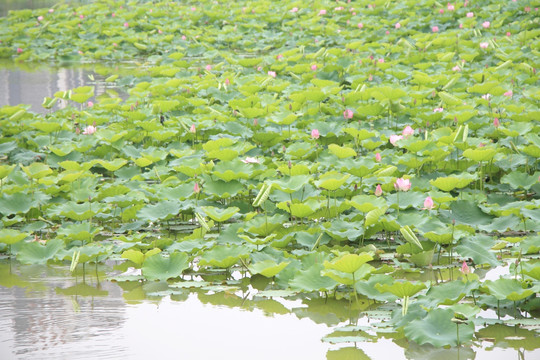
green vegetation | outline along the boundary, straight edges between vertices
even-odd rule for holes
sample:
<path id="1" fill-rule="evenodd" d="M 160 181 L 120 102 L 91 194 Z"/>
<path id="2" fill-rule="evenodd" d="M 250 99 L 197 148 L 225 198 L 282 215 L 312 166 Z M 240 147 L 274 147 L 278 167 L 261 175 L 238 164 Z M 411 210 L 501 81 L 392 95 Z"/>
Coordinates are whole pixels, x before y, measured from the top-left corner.
<path id="1" fill-rule="evenodd" d="M 130 96 L 123 100 L 112 90 L 94 99 L 93 87 L 79 87 L 43 100 L 47 110 L 62 102 L 66 107 L 41 114 L 30 112 L 25 104 L 0 107 L 1 251 L 25 264 L 58 262 L 74 269 L 81 263 L 126 259 L 121 268 L 141 269 L 140 276 L 114 276 L 115 281 L 168 281 L 171 288 L 198 285 L 190 279 L 195 275 L 224 274 L 226 288 L 221 279 L 207 288 L 216 291 L 235 289 L 234 274 L 249 279 L 269 278 L 260 296 L 320 293 L 332 299 L 348 299 L 351 307 L 366 313 L 390 308 L 393 314 L 372 325 L 372 331 L 391 332 L 422 345 L 457 346 L 482 337 L 487 325 L 505 321 L 487 318 L 480 310 L 491 309 L 511 316 L 516 326 L 531 316 L 538 332 L 540 225 L 540 92 L 536 70 L 540 64 L 538 1 L 477 1 L 444 5 L 430 0 L 389 2 L 378 0 L 368 3 L 254 1 L 177 3 L 173 2 L 100 1 L 74 8 L 62 4 L 52 10 L 17 11 L 0 20 L 0 56 L 17 61 L 121 61 L 132 68 L 126 76 L 104 66 L 99 72 L 106 84 L 125 89 Z M 500 267 L 508 271 L 501 279 L 482 280 L 485 269 Z M 331 341 L 359 341 L 347 331 Z"/>

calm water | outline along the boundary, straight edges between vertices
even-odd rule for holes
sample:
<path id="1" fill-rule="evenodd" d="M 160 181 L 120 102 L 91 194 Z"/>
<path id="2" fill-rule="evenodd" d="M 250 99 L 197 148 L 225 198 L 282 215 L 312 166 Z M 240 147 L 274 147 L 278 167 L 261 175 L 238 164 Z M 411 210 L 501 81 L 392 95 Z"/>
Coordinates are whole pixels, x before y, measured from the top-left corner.
<path id="1" fill-rule="evenodd" d="M 125 95 L 116 87 L 111 83 L 106 83 L 103 77 L 95 72 L 95 67 L 100 65 L 77 65 L 58 67 L 30 64 L 15 64 L 12 62 L 0 61 L 0 106 L 24 104 L 31 105 L 30 110 L 36 112 L 42 113 L 46 111 L 41 105 L 45 97 L 53 97 L 56 92 L 70 90 L 82 86 L 93 86 L 95 96 L 92 100 L 110 90 L 116 91 L 121 96 Z M 60 101 L 53 109 L 66 105 Z"/>
<path id="2" fill-rule="evenodd" d="M 163 291 L 168 288 L 165 283 L 115 282 L 106 280 L 106 273 L 115 272 L 111 267 L 102 265 L 96 270 L 93 265 L 87 265 L 84 282 L 81 269 L 73 276 L 67 266 L 22 266 L 0 259 L 0 359 L 147 359 L 153 357 L 163 359 L 362 359 L 382 360 L 417 359 L 487 359 L 491 360 L 526 359 L 540 359 L 540 350 L 528 351 L 496 347 L 489 341 L 475 343 L 473 347 L 464 347 L 460 349 L 437 349 L 409 344 L 405 341 L 375 336 L 367 341 L 332 344 L 322 340 L 337 328 L 353 323 L 360 326 L 369 325 L 369 319 L 364 316 L 348 318 L 352 314 L 345 302 L 307 297 L 295 300 L 272 299 L 252 297 L 248 291 L 215 292 L 192 289 L 179 289 L 172 294 Z"/>

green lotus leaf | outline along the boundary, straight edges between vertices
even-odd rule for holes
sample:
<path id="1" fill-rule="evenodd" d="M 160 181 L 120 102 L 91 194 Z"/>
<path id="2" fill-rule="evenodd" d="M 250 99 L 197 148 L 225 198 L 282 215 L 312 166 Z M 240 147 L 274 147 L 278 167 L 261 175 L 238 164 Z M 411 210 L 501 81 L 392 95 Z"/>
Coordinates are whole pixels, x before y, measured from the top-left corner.
<path id="1" fill-rule="evenodd" d="M 394 278 L 390 275 L 378 274 L 373 274 L 366 280 L 356 282 L 355 288 L 358 293 L 363 295 L 371 299 L 378 301 L 395 301 L 397 297 L 389 292 L 382 293 L 374 287 L 378 284 L 385 284 L 390 285 L 394 282 Z"/>
<path id="2" fill-rule="evenodd" d="M 471 239 L 463 239 L 459 245 L 455 249 L 462 257 L 467 258 L 472 258 L 475 264 L 488 264 L 494 267 L 500 265 L 500 263 L 491 248 L 495 244 L 493 240 L 489 238 L 484 238 L 478 237 Z"/>
<path id="3" fill-rule="evenodd" d="M 157 248 L 155 248 L 143 253 L 142 251 L 131 249 L 127 250 L 123 252 L 121 257 L 129 260 L 136 264 L 136 265 L 141 266 L 146 258 L 152 256 L 161 252 L 161 249 Z"/>
<path id="4" fill-rule="evenodd" d="M 79 204 L 75 202 L 69 202 L 64 204 L 59 207 L 59 215 L 64 216 L 70 219 L 77 221 L 82 221 L 87 220 L 99 213 L 103 206 L 95 203 L 85 203 Z"/>
<path id="5" fill-rule="evenodd" d="M 264 237 L 253 237 L 243 234 L 239 234 L 238 237 L 252 244 L 257 245 L 262 245 L 268 243 L 273 240 L 278 235 L 274 233 Z"/>
<path id="6" fill-rule="evenodd" d="M 178 214 L 182 207 L 180 201 L 169 200 L 165 200 L 167 201 L 162 201 L 154 205 L 150 204 L 145 206 L 137 212 L 137 217 L 141 220 L 149 222 L 154 222 L 158 220 L 166 220 Z"/>
<path id="7" fill-rule="evenodd" d="M 39 205 L 37 201 L 34 200 L 34 196 L 31 194 L 27 194 L 20 192 L 22 193 L 16 193 L 12 195 L 4 194 L 0 200 L 0 213 L 7 216 L 17 214 L 24 214 L 28 212 L 31 208 Z"/>
<path id="8" fill-rule="evenodd" d="M 334 259 L 330 262 L 325 260 L 324 265 L 325 269 L 331 269 L 340 271 L 346 273 L 353 273 L 357 271 L 362 265 L 369 261 L 373 260 L 373 256 L 368 253 L 364 253 L 360 254 L 347 254 Z"/>
<path id="9" fill-rule="evenodd" d="M 323 203 L 314 199 L 310 199 L 302 203 L 281 202 L 277 204 L 277 207 L 288 212 L 293 216 L 300 218 L 304 218 L 309 216 L 315 213 L 319 209 L 320 209 Z"/>
<path id="10" fill-rule="evenodd" d="M 367 228 L 378 223 L 383 215 L 386 213 L 387 208 L 385 205 L 384 207 L 378 208 L 371 210 L 366 214 L 364 223 L 364 227 Z"/>
<path id="11" fill-rule="evenodd" d="M 430 311 L 424 319 L 417 319 L 406 324 L 404 328 L 405 336 L 409 339 L 414 341 L 420 345 L 430 344 L 436 347 L 449 346 L 454 346 L 468 342 L 472 340 L 474 333 L 474 325 L 472 321 L 468 321 L 464 324 L 456 325 L 452 320 L 454 317 L 454 310 L 438 308 Z M 459 331 L 456 331 L 456 326 L 459 326 Z"/>
<path id="12" fill-rule="evenodd" d="M 29 125 L 32 127 L 41 131 L 46 134 L 53 133 L 51 132 L 59 131 L 62 127 L 62 125 L 58 123 L 52 122 L 43 122 L 39 121 L 31 124 Z"/>
<path id="13" fill-rule="evenodd" d="M 48 240 L 44 246 L 38 242 L 31 242 L 22 244 L 19 249 L 17 253 L 17 258 L 21 263 L 26 264 L 44 264 L 55 256 L 58 251 L 64 247 L 64 242 L 59 239 Z"/>
<path id="14" fill-rule="evenodd" d="M 329 291 L 334 289 L 337 285 L 339 283 L 328 277 L 321 275 L 321 271 L 325 268 L 320 264 L 314 264 L 308 268 L 308 269 L 296 272 L 292 280 L 289 281 L 290 287 L 295 290 L 308 292 L 321 291 Z"/>
<path id="15" fill-rule="evenodd" d="M 388 86 L 381 86 L 383 87 L 373 88 L 371 90 L 371 94 L 375 99 L 380 100 L 396 100 L 403 97 L 407 95 L 407 94 L 408 93 L 401 89 Z"/>
<path id="16" fill-rule="evenodd" d="M 0 243 L 5 243 L 3 244 L 11 245 L 16 243 L 24 239 L 30 235 L 29 233 L 22 232 L 18 230 L 13 229 L 9 229 L 3 228 L 4 229 L 0 229 Z"/>
<path id="17" fill-rule="evenodd" d="M 237 263 L 241 259 L 246 259 L 249 255 L 249 249 L 245 247 L 241 246 L 228 246 L 218 245 L 212 249 L 205 252 L 201 257 L 199 263 L 200 266 L 211 266 L 221 268 L 229 268 Z"/>
<path id="18" fill-rule="evenodd" d="M 345 146 L 341 146 L 334 144 L 330 144 L 328 147 L 329 151 L 340 159 L 348 158 L 349 157 L 353 157 L 357 156 L 357 154 L 355 150 L 350 147 Z"/>
<path id="19" fill-rule="evenodd" d="M 274 180 L 270 182 L 276 188 L 287 193 L 293 193 L 302 189 L 305 185 L 309 183 L 311 176 L 305 175 L 293 175 L 295 176 L 284 177 L 278 180 Z"/>
<path id="20" fill-rule="evenodd" d="M 473 291 L 477 289 L 481 284 L 477 281 L 451 281 L 433 286 L 426 292 L 426 296 L 421 300 L 426 302 L 431 308 L 439 305 L 451 305 L 456 303 L 466 296 L 470 296 Z"/>
<path id="21" fill-rule="evenodd" d="M 439 177 L 434 180 L 430 180 L 430 184 L 443 191 L 447 191 L 448 192 L 453 190 L 457 188 L 463 188 L 470 184 L 470 183 L 476 179 L 472 176 L 468 178 L 460 177 L 451 176 L 447 177 Z"/>
<path id="22" fill-rule="evenodd" d="M 485 148 L 481 149 L 468 149 L 463 152 L 463 156 L 474 161 L 479 162 L 484 162 L 492 160 L 495 155 L 497 152 L 497 150 L 489 148 Z"/>
<path id="23" fill-rule="evenodd" d="M 52 174 L 52 170 L 48 165 L 41 163 L 35 162 L 26 167 L 21 165 L 22 170 L 32 179 L 40 179 L 48 175 Z"/>
<path id="24" fill-rule="evenodd" d="M 83 222 L 76 224 L 71 224 L 67 225 L 65 223 L 57 232 L 58 237 L 62 239 L 66 242 L 75 241 L 90 241 L 104 228 L 100 227 L 95 227 L 89 222 Z"/>
<path id="25" fill-rule="evenodd" d="M 0 165 L 0 180 L 3 179 L 11 173 L 15 167 L 15 165 Z"/>
<path id="26" fill-rule="evenodd" d="M 189 267 L 189 259 L 187 254 L 178 252 L 175 252 L 166 257 L 161 254 L 155 254 L 146 258 L 141 268 L 143 276 L 149 280 L 165 280 L 178 277 L 182 275 L 183 271 Z"/>
<path id="27" fill-rule="evenodd" d="M 357 281 L 361 280 L 365 278 L 372 273 L 375 269 L 374 267 L 368 264 L 361 264 L 357 270 L 351 273 L 343 272 L 333 269 L 327 269 L 322 271 L 321 274 L 332 279 L 337 282 L 346 285 L 353 285 Z"/>
<path id="28" fill-rule="evenodd" d="M 376 284 L 375 288 L 382 293 L 389 292 L 396 296 L 400 298 L 408 297 L 412 297 L 420 291 L 426 288 L 425 284 L 420 282 L 418 283 L 412 283 L 408 281 L 396 281 L 392 284 Z"/>
<path id="29" fill-rule="evenodd" d="M 480 209 L 476 204 L 471 201 L 465 200 L 459 200 L 451 203 L 450 208 L 452 211 L 452 216 L 458 223 L 462 223 L 470 225 L 486 225 L 490 224 L 493 220 L 493 216 L 487 214 Z"/>
<path id="30" fill-rule="evenodd" d="M 483 283 L 481 290 L 493 296 L 498 300 L 502 300 L 519 301 L 535 293 L 534 289 L 529 289 L 525 288 L 523 283 L 519 280 L 504 278 L 500 278 L 494 281 L 488 280 Z"/>
<path id="31" fill-rule="evenodd" d="M 203 206 L 202 209 L 206 214 L 208 216 L 212 219 L 217 222 L 225 222 L 241 210 L 237 207 L 229 207 L 225 209 L 222 209 L 210 206 Z"/>
<path id="32" fill-rule="evenodd" d="M 94 164 L 94 162 L 92 161 L 81 163 L 74 161 L 68 160 L 57 163 L 64 169 L 70 171 L 86 171 L 90 169 Z"/>
<path id="33" fill-rule="evenodd" d="M 330 191 L 334 191 L 340 188 L 347 180 L 351 176 L 348 174 L 344 175 L 336 172 L 330 172 L 321 176 L 315 183 L 316 186 Z"/>
<path id="34" fill-rule="evenodd" d="M 386 202 L 383 198 L 372 195 L 357 195 L 348 200 L 347 199 L 347 203 L 351 205 L 355 208 L 363 213 L 366 213 L 377 208 L 381 208 L 386 206 Z"/>
<path id="35" fill-rule="evenodd" d="M 291 262 L 285 262 L 277 263 L 274 261 L 269 259 L 266 260 L 250 264 L 248 268 L 252 274 L 260 274 L 264 276 L 269 278 L 273 277 L 283 270 Z"/>
<path id="36" fill-rule="evenodd" d="M 78 87 L 71 90 L 69 95 L 69 99 L 81 104 L 85 102 L 89 99 L 94 96 L 94 87 L 92 86 L 80 86 L 82 87 Z"/>
<path id="37" fill-rule="evenodd" d="M 229 198 L 236 195 L 244 189 L 244 185 L 238 181 L 230 181 L 228 182 L 220 180 L 214 180 L 209 177 L 205 178 L 204 187 L 205 193 L 215 195 L 220 198 Z"/>
<path id="38" fill-rule="evenodd" d="M 97 160 L 98 165 L 99 164 L 106 169 L 113 172 L 118 170 L 128 163 L 127 159 L 117 158 L 115 159 L 110 161 L 102 160 L 103 159 Z"/>
<path id="39" fill-rule="evenodd" d="M 78 259 L 77 263 L 86 263 L 91 261 L 95 261 L 99 256 L 108 255 L 112 252 L 112 247 L 107 247 L 102 244 L 92 243 L 93 244 L 88 244 L 81 247 L 73 247 L 68 250 L 64 252 L 60 251 L 57 255 L 57 258 L 60 258 L 64 260 L 71 260 L 76 252 L 79 252 Z"/>

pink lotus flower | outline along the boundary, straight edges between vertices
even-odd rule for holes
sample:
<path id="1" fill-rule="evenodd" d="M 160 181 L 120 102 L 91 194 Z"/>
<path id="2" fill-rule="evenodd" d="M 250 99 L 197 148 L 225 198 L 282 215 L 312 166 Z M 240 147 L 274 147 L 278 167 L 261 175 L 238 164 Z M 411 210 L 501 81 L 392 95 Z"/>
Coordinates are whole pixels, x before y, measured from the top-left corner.
<path id="1" fill-rule="evenodd" d="M 406 137 L 414 134 L 414 129 L 410 126 L 408 125 L 403 129 L 402 134 L 405 138 Z"/>
<path id="2" fill-rule="evenodd" d="M 460 271 L 465 275 L 469 274 L 470 273 L 470 269 L 465 261 L 464 260 Z"/>
<path id="3" fill-rule="evenodd" d="M 485 100 L 489 101 L 490 97 L 491 99 L 491 94 L 488 93 L 481 96 L 481 98 Z"/>
<path id="4" fill-rule="evenodd" d="M 383 193 L 383 192 L 382 188 L 380 184 L 379 183 L 376 187 L 375 191 L 375 195 L 378 197 L 382 195 Z"/>
<path id="5" fill-rule="evenodd" d="M 54 9 L 49 9 L 48 11 L 49 13 L 53 13 L 54 11 Z"/>
<path id="6" fill-rule="evenodd" d="M 226 86 L 227 84 L 227 86 L 230 85 L 230 81 L 227 77 L 224 82 Z"/>
<path id="7" fill-rule="evenodd" d="M 298 12 L 299 8 L 298 10 L 298 7 L 295 7 L 291 9 L 290 12 L 293 13 Z"/>
<path id="8" fill-rule="evenodd" d="M 395 134 L 390 136 L 389 140 L 392 145 L 396 146 L 397 142 L 398 141 L 404 138 L 403 137 L 402 135 L 395 135 Z"/>
<path id="9" fill-rule="evenodd" d="M 470 18 L 474 17 L 474 13 L 472 12 L 468 12 L 466 15 L 466 17 Z"/>
<path id="10" fill-rule="evenodd" d="M 82 15 L 79 15 L 80 20 L 81 19 L 84 19 L 84 15 L 80 14 Z"/>
<path id="11" fill-rule="evenodd" d="M 500 126 L 500 122 L 498 118 L 494 118 L 493 123 L 494 127 L 498 128 Z"/>
<path id="12" fill-rule="evenodd" d="M 274 78 L 276 77 L 276 72 L 272 71 L 268 71 L 268 75 Z"/>
<path id="13" fill-rule="evenodd" d="M 376 163 L 377 162 L 381 162 L 382 158 L 380 153 L 376 153 L 375 156 Z"/>
<path id="14" fill-rule="evenodd" d="M 506 35 L 508 37 L 512 36 L 511 35 L 511 32 L 507 32 Z"/>
<path id="15" fill-rule="evenodd" d="M 88 101 L 87 104 L 88 107 L 93 107 L 93 105 L 94 105 L 92 101 Z"/>
<path id="16" fill-rule="evenodd" d="M 211 71 L 212 70 L 212 66 L 209 64 L 205 66 L 205 68 L 207 71 Z"/>
<path id="17" fill-rule="evenodd" d="M 454 11 L 455 9 L 454 5 L 450 4 L 449 2 L 447 5 L 447 9 L 450 11 Z"/>
<path id="18" fill-rule="evenodd" d="M 126 22 L 122 25 L 126 28 L 130 27 L 129 26 L 129 23 L 127 22 Z"/>
<path id="19" fill-rule="evenodd" d="M 513 96 L 513 92 L 514 91 L 510 90 L 506 92 L 505 91 L 504 96 L 511 97 Z"/>
<path id="20" fill-rule="evenodd" d="M 439 12 L 440 14 L 444 14 L 444 9 L 440 9 Z"/>
<path id="21" fill-rule="evenodd" d="M 91 125 L 84 128 L 83 135 L 91 135 L 95 133 L 97 129 L 96 128 L 96 127 Z"/>
<path id="22" fill-rule="evenodd" d="M 425 200 L 423 205 L 424 205 L 423 209 L 432 210 L 434 207 L 434 203 L 431 197 L 429 195 Z"/>
<path id="23" fill-rule="evenodd" d="M 196 194 L 200 193 L 201 189 L 198 183 L 196 182 L 194 186 L 194 190 L 193 190 Z"/>
<path id="24" fill-rule="evenodd" d="M 196 128 L 194 124 L 192 124 L 189 130 L 191 133 L 195 134 L 196 132 Z"/>
<path id="25" fill-rule="evenodd" d="M 17 48 L 16 52 L 17 50 L 17 54 L 18 52 L 19 54 L 23 52 L 23 49 L 21 48 Z"/>
<path id="26" fill-rule="evenodd" d="M 258 126 L 258 120 L 256 117 L 253 121 L 253 126 L 256 127 Z"/>
<path id="27" fill-rule="evenodd" d="M 38 16 L 37 20 L 41 22 L 42 20 L 43 22 L 44 17 L 42 16 Z"/>
<path id="28" fill-rule="evenodd" d="M 460 72 L 462 70 L 461 67 L 460 67 L 457 65 L 453 67 L 452 70 L 456 72 Z"/>
<path id="29" fill-rule="evenodd" d="M 358 28 L 362 29 L 364 27 L 363 23 L 358 23 L 357 27 L 358 25 Z"/>
<path id="30" fill-rule="evenodd" d="M 247 164 L 250 164 L 255 163 L 260 164 L 260 160 L 256 159 L 258 158 L 251 157 L 247 156 L 249 157 L 246 157 L 246 159 L 242 159 L 241 161 Z"/>
<path id="31" fill-rule="evenodd" d="M 487 29 L 488 28 L 490 27 L 490 22 L 488 21 L 484 21 L 486 22 L 483 22 L 482 26 Z"/>
<path id="32" fill-rule="evenodd" d="M 320 136 L 318 129 L 314 129 L 311 131 L 311 135 L 312 139 L 318 139 Z"/>
<path id="33" fill-rule="evenodd" d="M 317 70 L 317 66 L 318 65 L 315 64 L 311 65 L 311 69 L 312 71 L 316 71 Z"/>
<path id="34" fill-rule="evenodd" d="M 384 61 L 385 63 L 384 58 L 379 58 L 378 61 L 380 63 L 384 63 Z"/>
<path id="35" fill-rule="evenodd" d="M 186 36 L 184 35 L 182 35 L 181 39 L 185 41 L 186 40 Z"/>
<path id="36" fill-rule="evenodd" d="M 487 49 L 489 45 L 489 43 L 487 42 L 482 42 L 478 45 L 483 49 Z"/>
<path id="37" fill-rule="evenodd" d="M 433 109 L 433 112 L 443 112 L 444 109 L 441 107 Z"/>
<path id="38" fill-rule="evenodd" d="M 164 32 L 160 29 L 158 29 L 158 33 L 161 34 Z"/>
<path id="39" fill-rule="evenodd" d="M 401 25 L 398 21 L 395 25 L 395 28 L 398 29 L 402 26 Z"/>
<path id="40" fill-rule="evenodd" d="M 438 26 L 433 26 L 432 28 L 432 32 L 436 33 L 436 32 L 440 31 L 439 30 Z"/>
<path id="41" fill-rule="evenodd" d="M 353 111 L 350 109 L 346 109 L 343 113 L 344 120 L 345 119 L 352 119 L 354 114 L 353 115 Z"/>
<path id="42" fill-rule="evenodd" d="M 319 16 L 324 15 L 328 12 L 324 9 L 323 9 L 321 10 L 320 10 L 318 14 Z"/>
<path id="43" fill-rule="evenodd" d="M 278 54 L 276 57 L 276 60 L 279 60 L 283 58 L 283 55 L 282 54 Z"/>
<path id="44" fill-rule="evenodd" d="M 406 192 L 407 191 L 411 188 L 411 184 L 409 179 L 398 178 L 394 184 L 395 189 L 398 191 L 402 191 Z"/>

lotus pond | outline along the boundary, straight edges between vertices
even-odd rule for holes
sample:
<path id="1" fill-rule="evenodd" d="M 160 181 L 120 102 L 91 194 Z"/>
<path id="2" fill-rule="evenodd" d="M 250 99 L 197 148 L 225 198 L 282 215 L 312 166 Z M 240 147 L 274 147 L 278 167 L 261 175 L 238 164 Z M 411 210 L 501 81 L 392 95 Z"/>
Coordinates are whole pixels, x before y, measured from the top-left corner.
<path id="1" fill-rule="evenodd" d="M 43 112 L 33 111 L 27 103 L 0 106 L 0 253 L 1 315 L 9 320 L 19 303 L 47 299 L 74 316 L 81 316 L 90 336 L 78 331 L 62 351 L 73 351 L 78 341 L 89 341 L 97 351 L 105 346 L 98 333 L 121 334 L 124 340 L 157 308 L 172 331 L 186 331 L 180 319 L 173 326 L 169 318 L 194 313 L 212 335 L 213 327 L 238 335 L 237 342 L 258 327 L 294 328 L 302 354 L 312 358 L 422 358 L 539 357 L 540 261 L 540 118 L 538 1 L 475 1 L 443 4 L 427 0 L 395 2 L 380 1 L 334 2 L 205 1 L 193 2 L 96 1 L 85 5 L 60 4 L 44 9 L 13 11 L 0 20 L 0 57 L 16 64 L 75 62 L 81 64 L 130 63 L 129 72 L 98 65 L 87 75 L 92 85 L 60 90 L 42 99 Z M 32 342 L 17 343 L 17 329 L 1 342 L 32 355 Z M 113 326 L 90 323 L 92 315 L 122 319 Z M 274 357 L 300 358 L 303 355 L 274 353 Z M 230 328 L 222 329 L 223 317 L 229 316 Z M 49 331 L 51 320 L 44 320 L 43 333 Z M 93 313 L 93 303 L 108 310 Z M 23 308 L 20 313 L 31 318 L 32 311 Z M 247 310 L 255 316 L 242 323 Z M 76 324 L 66 321 L 66 334 Z M 262 333 L 267 343 L 277 339 Z M 195 328 L 196 319 L 184 324 Z M 96 84 L 106 90 L 96 94 Z"/>

